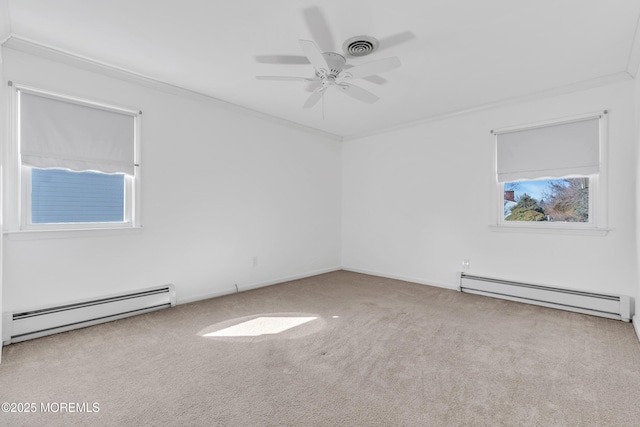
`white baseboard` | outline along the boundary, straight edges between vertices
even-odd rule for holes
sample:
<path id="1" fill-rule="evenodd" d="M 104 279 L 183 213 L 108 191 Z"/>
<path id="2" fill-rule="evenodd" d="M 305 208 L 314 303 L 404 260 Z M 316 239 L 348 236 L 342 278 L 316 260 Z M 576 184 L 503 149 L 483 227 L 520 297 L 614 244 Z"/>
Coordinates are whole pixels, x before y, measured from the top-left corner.
<path id="1" fill-rule="evenodd" d="M 342 270 L 340 266 L 333 267 L 295 275 L 282 277 L 275 279 L 249 284 L 240 285 L 231 287 L 224 290 L 188 297 L 183 299 L 178 298 L 177 304 L 179 305 L 222 296 L 264 287 L 282 283 L 314 276 L 322 274 Z"/>
<path id="2" fill-rule="evenodd" d="M 267 281 L 251 284 L 243 285 L 238 287 L 238 291 L 245 291 L 249 290 L 286 282 L 305 278 L 327 273 L 341 270 L 342 268 L 339 266 L 330 268 L 323 269 L 301 274 L 289 276 Z"/>
<path id="3" fill-rule="evenodd" d="M 640 319 L 639 317 L 634 315 L 632 318 L 632 323 L 637 336 L 640 342 Z"/>
<path id="4" fill-rule="evenodd" d="M 430 280 L 426 280 L 418 278 L 406 276 L 392 274 L 376 271 L 345 266 L 343 266 L 342 270 L 365 274 L 398 280 L 400 280 L 420 284 L 430 286 L 442 288 L 459 291 L 458 286 L 439 282 Z"/>

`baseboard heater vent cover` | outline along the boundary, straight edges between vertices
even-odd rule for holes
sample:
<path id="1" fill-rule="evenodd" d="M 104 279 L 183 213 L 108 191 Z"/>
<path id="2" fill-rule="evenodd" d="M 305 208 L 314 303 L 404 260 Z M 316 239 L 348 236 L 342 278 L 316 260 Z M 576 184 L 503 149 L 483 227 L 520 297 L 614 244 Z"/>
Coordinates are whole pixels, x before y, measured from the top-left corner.
<path id="1" fill-rule="evenodd" d="M 159 287 L 140 290 L 134 292 L 57 306 L 12 313 L 4 313 L 2 338 L 4 344 L 14 343 L 70 330 L 84 327 L 171 307 L 176 305 L 176 297 L 174 285 L 170 284 Z"/>
<path id="2" fill-rule="evenodd" d="M 597 293 L 559 288 L 478 276 L 460 273 L 460 291 L 475 294 L 560 309 L 625 321 L 629 323 L 631 316 L 631 300 L 629 296 Z"/>

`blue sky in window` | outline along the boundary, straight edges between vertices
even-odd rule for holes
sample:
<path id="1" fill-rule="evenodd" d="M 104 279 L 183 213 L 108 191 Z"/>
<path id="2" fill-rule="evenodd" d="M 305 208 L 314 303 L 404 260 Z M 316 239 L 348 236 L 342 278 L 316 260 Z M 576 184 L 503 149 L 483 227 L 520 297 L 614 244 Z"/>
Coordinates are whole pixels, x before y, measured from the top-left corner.
<path id="1" fill-rule="evenodd" d="M 70 223 L 105 222 L 124 222 L 124 174 L 107 174 L 87 171 L 79 172 L 62 169 L 46 169 L 32 168 L 32 189 L 31 196 L 32 202 L 31 223 L 36 224 Z"/>
<path id="2" fill-rule="evenodd" d="M 542 200 L 544 193 L 547 191 L 549 182 L 563 181 L 561 180 L 537 180 L 533 181 L 521 181 L 513 183 L 505 183 L 505 190 L 509 190 L 509 185 L 512 184 L 516 185 L 515 192 L 515 196 L 516 200 L 525 193 L 538 201 Z"/>

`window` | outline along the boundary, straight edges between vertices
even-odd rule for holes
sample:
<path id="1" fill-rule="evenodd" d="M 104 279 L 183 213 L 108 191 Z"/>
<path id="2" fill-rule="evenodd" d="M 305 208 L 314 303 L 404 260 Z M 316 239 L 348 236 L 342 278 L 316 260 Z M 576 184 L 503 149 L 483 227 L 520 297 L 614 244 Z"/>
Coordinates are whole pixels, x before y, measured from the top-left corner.
<path id="1" fill-rule="evenodd" d="M 504 221 L 536 221 L 589 223 L 590 177 L 570 178 L 523 181 L 504 183 Z"/>
<path id="2" fill-rule="evenodd" d="M 519 128 L 495 131 L 496 168 L 495 173 L 499 206 L 496 222 L 498 227 L 511 228 L 585 230 L 602 230 L 606 229 L 604 194 L 605 164 L 604 160 L 606 127 L 606 113 Z"/>
<path id="3" fill-rule="evenodd" d="M 9 180 L 8 197 L 16 201 L 13 205 L 19 209 L 9 213 L 7 220 L 10 231 L 61 230 L 78 229 L 133 228 L 139 224 L 138 193 L 138 143 L 139 113 L 105 105 L 22 87 L 15 87 L 13 94 L 13 142 L 8 158 Z"/>
<path id="4" fill-rule="evenodd" d="M 125 174 L 107 174 L 96 172 L 78 172 L 62 169 L 47 169 L 31 168 L 31 224 L 45 224 L 107 222 L 121 223 L 125 221 Z"/>

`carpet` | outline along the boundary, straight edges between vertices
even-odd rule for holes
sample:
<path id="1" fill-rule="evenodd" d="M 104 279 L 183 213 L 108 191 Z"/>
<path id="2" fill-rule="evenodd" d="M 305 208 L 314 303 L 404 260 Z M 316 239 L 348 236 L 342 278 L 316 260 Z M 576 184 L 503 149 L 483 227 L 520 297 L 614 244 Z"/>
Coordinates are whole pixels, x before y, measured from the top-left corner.
<path id="1" fill-rule="evenodd" d="M 17 412 L 0 412 L 0 425 L 24 426 L 126 425 L 283 426 L 640 426 L 640 346 L 631 324 L 612 320 L 463 293 L 455 291 L 344 271 L 339 271 L 203 301 L 4 347 L 0 375 L 0 402 L 9 402 Z"/>

